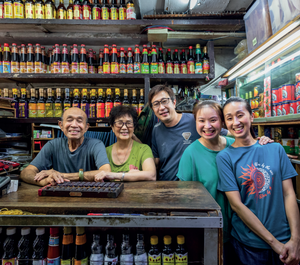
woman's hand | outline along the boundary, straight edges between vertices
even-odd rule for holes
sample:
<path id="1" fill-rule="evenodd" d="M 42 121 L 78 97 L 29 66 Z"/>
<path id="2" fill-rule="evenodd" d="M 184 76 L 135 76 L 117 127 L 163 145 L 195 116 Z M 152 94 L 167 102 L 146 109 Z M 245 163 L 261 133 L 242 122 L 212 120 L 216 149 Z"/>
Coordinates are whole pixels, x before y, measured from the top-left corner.
<path id="1" fill-rule="evenodd" d="M 121 179 L 121 177 L 117 176 L 123 174 L 121 173 L 109 172 L 103 171 L 101 171 L 95 175 L 94 180 L 94 181 L 99 182 L 104 182 L 104 179 L 113 180 L 117 179 Z"/>
<path id="2" fill-rule="evenodd" d="M 275 141 L 266 136 L 263 136 L 261 137 L 256 138 L 259 140 L 259 144 L 261 145 L 265 145 L 269 143 L 273 143 Z"/>

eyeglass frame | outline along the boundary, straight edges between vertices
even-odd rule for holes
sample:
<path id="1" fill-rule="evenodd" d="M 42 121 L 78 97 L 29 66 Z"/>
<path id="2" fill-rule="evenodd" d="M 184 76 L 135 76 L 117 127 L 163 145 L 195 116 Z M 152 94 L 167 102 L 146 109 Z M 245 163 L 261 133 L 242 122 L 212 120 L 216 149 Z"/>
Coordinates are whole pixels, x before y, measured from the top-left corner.
<path id="1" fill-rule="evenodd" d="M 120 129 L 125 125 L 127 128 L 128 129 L 136 127 L 135 126 L 134 122 L 132 121 L 133 126 L 132 127 L 128 127 L 126 123 L 129 121 L 124 122 L 119 120 L 119 121 L 116 122 L 115 120 L 114 124 L 115 126 Z M 123 126 L 119 127 L 115 124 L 118 122 L 122 122 L 122 125 Z"/>
<path id="2" fill-rule="evenodd" d="M 167 98 L 163 98 L 159 101 L 155 101 L 155 102 L 151 103 L 151 107 L 154 109 L 155 107 L 155 109 L 160 107 L 160 105 L 167 106 L 165 105 L 169 104 L 170 100 L 173 100 L 169 97 Z M 152 106 L 154 105 L 152 104 L 156 102 L 159 103 L 159 105 L 157 106 Z M 162 103 L 163 100 L 167 100 L 166 99 L 169 101 L 165 104 Z"/>

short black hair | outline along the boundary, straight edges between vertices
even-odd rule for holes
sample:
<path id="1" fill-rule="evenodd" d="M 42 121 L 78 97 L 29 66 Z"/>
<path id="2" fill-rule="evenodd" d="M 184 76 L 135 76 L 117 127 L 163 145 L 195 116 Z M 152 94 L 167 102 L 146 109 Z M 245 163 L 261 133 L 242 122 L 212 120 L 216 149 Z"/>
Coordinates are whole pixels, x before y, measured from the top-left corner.
<path id="1" fill-rule="evenodd" d="M 130 106 L 124 106 L 120 105 L 112 108 L 109 115 L 108 120 L 110 126 L 113 126 L 116 119 L 127 115 L 131 117 L 132 117 L 134 125 L 135 127 L 136 125 L 138 120 L 138 116 L 137 112 L 135 108 Z"/>
<path id="2" fill-rule="evenodd" d="M 172 89 L 169 87 L 165 85 L 159 84 L 161 85 L 157 85 L 151 88 L 151 89 L 148 96 L 148 102 L 152 109 L 152 100 L 155 95 L 162 91 L 164 91 L 169 94 L 170 97 L 173 102 L 175 99 L 175 95 Z"/>

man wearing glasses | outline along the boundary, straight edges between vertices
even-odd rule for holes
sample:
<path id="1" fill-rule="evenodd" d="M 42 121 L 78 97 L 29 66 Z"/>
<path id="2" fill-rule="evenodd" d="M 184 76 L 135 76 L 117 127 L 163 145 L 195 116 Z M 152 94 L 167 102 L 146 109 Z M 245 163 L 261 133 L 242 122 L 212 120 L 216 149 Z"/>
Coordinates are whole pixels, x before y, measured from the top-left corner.
<path id="1" fill-rule="evenodd" d="M 200 137 L 196 130 L 195 120 L 193 114 L 187 113 L 178 114 L 175 109 L 176 101 L 174 93 L 172 89 L 164 85 L 157 85 L 150 89 L 149 98 L 149 104 L 160 122 L 154 126 L 152 134 L 152 150 L 154 157 L 155 163 L 158 169 L 158 173 L 157 180 L 171 181 L 178 180 L 176 174 L 177 174 L 179 162 L 184 151 L 191 143 L 200 138 Z M 228 131 L 222 128 L 221 135 L 227 135 Z"/>
<path id="2" fill-rule="evenodd" d="M 72 180 L 75 181 L 93 181 L 96 174 L 100 171 L 111 171 L 110 165 L 108 160 L 103 142 L 97 139 L 85 138 L 84 135 L 89 127 L 88 120 L 85 112 L 78 108 L 70 108 L 63 113 L 59 126 L 67 138 L 57 138 L 48 142 L 42 149 L 34 160 L 21 173 L 21 179 L 28 183 L 43 186 L 50 184 L 59 183 Z"/>

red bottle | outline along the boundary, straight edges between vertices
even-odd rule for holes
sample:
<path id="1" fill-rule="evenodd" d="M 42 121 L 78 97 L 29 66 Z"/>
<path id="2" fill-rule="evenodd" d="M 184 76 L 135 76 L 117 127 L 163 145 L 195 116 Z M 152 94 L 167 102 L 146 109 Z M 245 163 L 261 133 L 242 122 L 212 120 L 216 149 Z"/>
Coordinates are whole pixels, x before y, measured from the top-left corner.
<path id="1" fill-rule="evenodd" d="M 47 264 L 50 265 L 58 265 L 60 264 L 60 260 L 59 241 L 59 229 L 57 228 L 50 228 L 50 234 L 48 247 L 47 260 Z"/>

